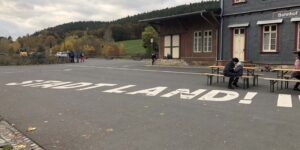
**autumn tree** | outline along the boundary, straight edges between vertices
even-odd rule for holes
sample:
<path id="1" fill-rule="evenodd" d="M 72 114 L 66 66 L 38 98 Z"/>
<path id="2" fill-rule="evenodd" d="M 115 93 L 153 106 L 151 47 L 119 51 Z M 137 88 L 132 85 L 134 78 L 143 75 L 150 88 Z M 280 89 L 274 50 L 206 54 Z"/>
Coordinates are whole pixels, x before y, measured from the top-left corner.
<path id="1" fill-rule="evenodd" d="M 158 50 L 159 37 L 158 34 L 154 28 L 150 26 L 148 26 L 148 28 L 147 26 L 142 34 L 143 45 L 146 49 L 146 53 L 149 57 L 151 55 L 152 51 L 153 51 L 157 52 Z M 153 43 L 151 43 L 151 39 L 153 39 Z"/>

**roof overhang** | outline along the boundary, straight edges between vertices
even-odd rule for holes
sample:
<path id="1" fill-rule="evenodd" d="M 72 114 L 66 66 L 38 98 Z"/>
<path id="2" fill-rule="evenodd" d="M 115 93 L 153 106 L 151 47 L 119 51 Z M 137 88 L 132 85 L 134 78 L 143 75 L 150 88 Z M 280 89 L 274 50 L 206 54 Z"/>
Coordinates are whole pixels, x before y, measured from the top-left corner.
<path id="1" fill-rule="evenodd" d="M 251 24 L 248 22 L 247 23 L 243 23 L 233 24 L 229 25 L 228 28 L 238 28 L 243 27 L 247 27 Z"/>
<path id="2" fill-rule="evenodd" d="M 257 25 L 261 25 L 272 24 L 278 24 L 283 23 L 283 19 L 279 19 L 275 20 L 269 20 L 259 21 L 258 20 Z"/>
<path id="3" fill-rule="evenodd" d="M 300 22 L 300 17 L 296 17 L 298 18 L 293 18 L 292 17 L 291 22 Z"/>
<path id="4" fill-rule="evenodd" d="M 168 20 L 176 18 L 184 17 L 198 14 L 202 14 L 208 11 L 204 10 L 201 10 L 203 11 L 198 11 L 194 12 L 181 14 L 168 16 L 162 17 L 152 18 L 148 19 L 140 20 L 140 22 L 155 22 L 159 21 Z"/>

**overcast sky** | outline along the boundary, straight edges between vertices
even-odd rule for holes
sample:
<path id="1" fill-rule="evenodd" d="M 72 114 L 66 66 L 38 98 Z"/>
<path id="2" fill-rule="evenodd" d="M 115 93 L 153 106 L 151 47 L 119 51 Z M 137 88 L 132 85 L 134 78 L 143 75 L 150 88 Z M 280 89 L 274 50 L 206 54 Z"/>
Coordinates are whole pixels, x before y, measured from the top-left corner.
<path id="1" fill-rule="evenodd" d="M 27 33 L 31 34 L 35 32 L 48 27 L 52 27 L 57 25 L 74 21 L 109 21 L 120 18 L 135 14 L 179 5 L 184 4 L 199 2 L 204 0 L 0 0 L 0 36 L 4 36 L 6 37 L 10 35 L 15 38 L 19 36 L 23 36 L 27 34 Z"/>

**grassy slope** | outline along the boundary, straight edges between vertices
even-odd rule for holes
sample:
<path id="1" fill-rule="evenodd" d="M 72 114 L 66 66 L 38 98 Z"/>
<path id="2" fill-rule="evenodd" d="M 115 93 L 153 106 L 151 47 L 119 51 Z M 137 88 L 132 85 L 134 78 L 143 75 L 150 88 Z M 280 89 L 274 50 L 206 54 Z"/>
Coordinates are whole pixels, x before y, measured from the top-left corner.
<path id="1" fill-rule="evenodd" d="M 126 54 L 128 55 L 143 54 L 147 51 L 145 49 L 142 45 L 142 40 L 127 40 L 129 41 L 124 41 L 116 42 L 116 45 L 119 47 L 121 43 L 124 43 L 125 47 Z"/>

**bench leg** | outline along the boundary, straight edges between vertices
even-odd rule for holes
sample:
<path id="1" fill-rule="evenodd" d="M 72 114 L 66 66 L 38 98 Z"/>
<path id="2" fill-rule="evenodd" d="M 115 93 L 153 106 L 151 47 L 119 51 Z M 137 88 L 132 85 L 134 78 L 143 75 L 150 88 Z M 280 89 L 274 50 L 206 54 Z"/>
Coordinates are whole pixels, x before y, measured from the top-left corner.
<path id="1" fill-rule="evenodd" d="M 253 80 L 253 86 L 256 86 L 256 77 L 254 75 Z"/>
<path id="2" fill-rule="evenodd" d="M 279 86 L 280 82 L 272 80 L 270 80 L 270 92 L 273 92 L 271 93 L 275 92 L 275 83 L 277 87 L 277 90 L 279 90 Z"/>
<path id="3" fill-rule="evenodd" d="M 208 84 L 212 85 L 213 76 L 210 76 L 210 82 L 209 80 L 210 83 Z"/>
<path id="4" fill-rule="evenodd" d="M 270 80 L 270 92 L 272 92 L 272 94 L 275 90 L 274 85 L 274 81 L 272 80 Z"/>
<path id="5" fill-rule="evenodd" d="M 250 86 L 250 82 L 249 84 L 250 80 L 250 79 L 247 78 L 246 80 L 247 82 L 247 88 L 251 87 Z"/>
<path id="6" fill-rule="evenodd" d="M 243 89 L 246 89 L 246 82 L 244 77 L 243 82 Z"/>
<path id="7" fill-rule="evenodd" d="M 207 85 L 209 85 L 209 76 L 207 76 Z"/>

